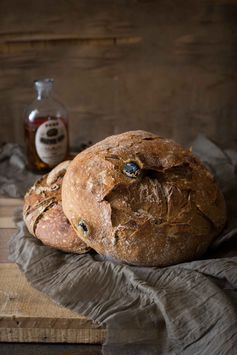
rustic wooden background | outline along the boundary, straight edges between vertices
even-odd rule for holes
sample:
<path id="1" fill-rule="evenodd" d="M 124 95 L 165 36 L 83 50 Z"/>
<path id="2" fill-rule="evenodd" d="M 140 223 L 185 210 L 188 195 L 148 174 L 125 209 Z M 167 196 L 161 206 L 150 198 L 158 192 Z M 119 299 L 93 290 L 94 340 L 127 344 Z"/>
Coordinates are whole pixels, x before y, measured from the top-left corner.
<path id="1" fill-rule="evenodd" d="M 187 146 L 200 131 L 204 133 L 224 146 L 237 147 L 237 82 L 236 78 L 237 58 L 237 0 L 231 0 L 96 0 L 42 0 L 38 1 L 24 0 L 0 0 L 0 141 L 10 141 L 24 143 L 22 123 L 24 109 L 33 99 L 32 81 L 37 78 L 54 77 L 57 94 L 68 108 L 70 115 L 70 125 L 71 147 L 90 140 L 95 142 L 108 135 L 132 129 L 146 129 L 175 139 Z"/>

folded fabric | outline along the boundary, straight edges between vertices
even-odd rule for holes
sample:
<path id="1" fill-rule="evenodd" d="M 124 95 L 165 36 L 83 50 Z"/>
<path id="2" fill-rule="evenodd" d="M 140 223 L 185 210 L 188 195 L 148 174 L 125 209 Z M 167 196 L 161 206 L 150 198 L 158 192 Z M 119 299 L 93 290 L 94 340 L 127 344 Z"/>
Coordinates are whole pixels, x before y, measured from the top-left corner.
<path id="1" fill-rule="evenodd" d="M 22 220 L 18 220 L 18 232 L 10 241 L 10 259 L 15 261 L 33 287 L 47 294 L 56 302 L 97 322 L 106 326 L 108 331 L 103 350 L 104 355 L 120 355 L 181 354 L 220 355 L 237 353 L 237 278 L 236 274 L 237 258 L 236 242 L 237 232 L 236 208 L 237 204 L 237 185 L 236 172 L 237 152 L 223 151 L 204 136 L 200 135 L 193 144 L 193 152 L 199 156 L 215 175 L 225 195 L 228 211 L 228 222 L 226 228 L 209 249 L 203 259 L 163 268 L 149 267 L 137 267 L 106 260 L 95 253 L 80 255 L 64 253 L 43 245 L 29 234 Z"/>
<path id="2" fill-rule="evenodd" d="M 24 197 L 26 191 L 32 186 L 34 182 L 39 176 L 27 170 L 27 160 L 23 148 L 17 144 L 8 143 L 0 146 L 0 195 L 7 196 L 14 198 Z"/>

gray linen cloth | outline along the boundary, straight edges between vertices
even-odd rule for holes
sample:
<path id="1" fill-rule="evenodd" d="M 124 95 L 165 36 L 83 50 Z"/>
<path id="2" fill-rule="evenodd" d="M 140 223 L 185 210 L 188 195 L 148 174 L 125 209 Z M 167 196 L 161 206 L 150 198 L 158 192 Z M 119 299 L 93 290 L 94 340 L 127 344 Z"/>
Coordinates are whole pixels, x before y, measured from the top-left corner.
<path id="1" fill-rule="evenodd" d="M 237 203 L 237 182 L 236 177 L 237 153 L 233 151 L 224 151 L 201 134 L 193 144 L 193 152 L 200 157 L 215 175 L 225 195 L 228 209 L 228 222 L 225 229 L 212 245 L 202 259 L 163 268 L 151 267 L 137 267 L 106 260 L 96 254 L 79 255 L 61 252 L 46 246 L 29 234 L 22 220 L 18 220 L 18 232 L 10 241 L 10 257 L 19 267 L 33 287 L 47 294 L 57 303 L 86 316 L 106 327 L 108 331 L 103 348 L 103 355 L 151 355 L 156 354 L 181 355 L 212 355 L 237 354 L 237 247 L 236 243 L 237 229 L 236 207 Z"/>
<path id="2" fill-rule="evenodd" d="M 0 147 L 0 195 L 5 195 L 10 197 L 15 198 L 23 197 L 27 189 L 31 187 L 38 176 L 34 174 L 27 170 L 27 162 L 23 147 L 16 144 L 11 143 L 7 143 Z"/>

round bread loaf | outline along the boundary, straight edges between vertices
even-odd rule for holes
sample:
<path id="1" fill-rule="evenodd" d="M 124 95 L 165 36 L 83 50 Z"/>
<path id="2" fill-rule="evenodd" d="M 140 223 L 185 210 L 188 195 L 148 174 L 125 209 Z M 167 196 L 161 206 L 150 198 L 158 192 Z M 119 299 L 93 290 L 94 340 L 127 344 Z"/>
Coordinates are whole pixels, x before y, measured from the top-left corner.
<path id="1" fill-rule="evenodd" d="M 164 266 L 198 258 L 205 252 L 212 241 L 224 227 L 226 220 L 226 209 L 223 195 L 209 170 L 188 150 L 171 140 L 159 137 L 151 133 L 140 131 L 133 131 L 109 137 L 78 154 L 70 164 L 64 177 L 62 187 L 62 203 L 64 212 L 79 237 L 88 245 L 101 254 L 114 259 L 137 265 Z"/>
<path id="2" fill-rule="evenodd" d="M 60 249 L 64 251 L 68 251 L 78 253 L 82 253 L 87 252 L 90 248 L 78 237 L 65 216 L 62 209 L 61 196 L 61 191 L 62 179 L 69 164 L 69 161 L 65 161 L 57 166 L 48 174 L 41 177 L 25 195 L 23 213 L 23 217 L 29 231 L 46 245 Z"/>

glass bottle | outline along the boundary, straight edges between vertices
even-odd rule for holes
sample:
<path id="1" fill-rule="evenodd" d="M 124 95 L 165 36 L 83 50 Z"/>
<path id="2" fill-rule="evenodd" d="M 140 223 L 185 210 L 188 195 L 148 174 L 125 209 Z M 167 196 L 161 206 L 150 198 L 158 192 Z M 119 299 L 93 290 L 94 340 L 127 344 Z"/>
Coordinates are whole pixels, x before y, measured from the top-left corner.
<path id="1" fill-rule="evenodd" d="M 27 151 L 28 165 L 30 170 L 37 172 L 47 172 L 62 161 L 67 159 L 69 151 L 68 122 L 68 115 L 66 110 L 63 105 L 52 96 L 53 90 L 53 79 L 45 79 L 41 80 L 36 80 L 34 83 L 37 94 L 35 101 L 30 105 L 26 111 L 25 120 L 25 134 Z"/>

